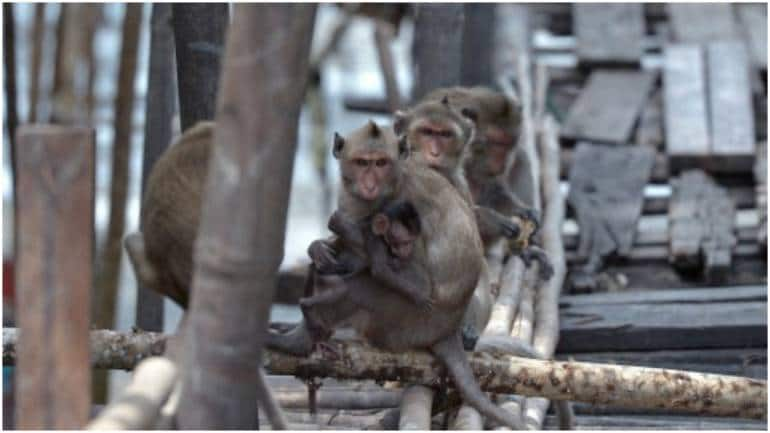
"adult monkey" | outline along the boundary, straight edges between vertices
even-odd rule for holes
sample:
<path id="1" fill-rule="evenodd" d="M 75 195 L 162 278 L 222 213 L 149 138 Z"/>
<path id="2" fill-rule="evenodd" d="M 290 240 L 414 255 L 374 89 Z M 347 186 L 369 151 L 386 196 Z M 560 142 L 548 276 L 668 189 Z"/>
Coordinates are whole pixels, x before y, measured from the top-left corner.
<path id="1" fill-rule="evenodd" d="M 415 164 L 407 158 L 408 150 L 400 146 L 393 131 L 370 123 L 352 133 L 345 138 L 335 135 L 334 154 L 340 164 L 343 186 L 339 199 L 339 210 L 356 220 L 362 220 L 378 211 L 381 206 L 392 201 L 406 201 L 412 204 L 420 217 L 422 230 L 415 243 L 412 259 L 427 270 L 432 283 L 433 312 L 427 313 L 399 294 L 358 279 L 373 278 L 365 273 L 358 274 L 345 281 L 355 290 L 364 290 L 383 307 L 373 311 L 362 310 L 347 300 L 330 305 L 318 304 L 313 306 L 315 316 L 324 318 L 325 325 L 334 326 L 349 318 L 359 334 L 375 347 L 392 351 L 423 349 L 431 351 L 447 368 L 464 400 L 488 417 L 513 428 L 520 428 L 519 422 L 504 410 L 492 404 L 478 386 L 464 353 L 459 330 L 468 301 L 474 291 L 483 266 L 483 248 L 470 206 L 442 176 Z M 304 356 L 312 351 L 315 337 L 304 321 L 286 334 L 270 333 L 266 345 L 272 349 Z M 330 262 L 318 264 L 334 266 L 334 245 L 331 241 L 317 259 Z"/>

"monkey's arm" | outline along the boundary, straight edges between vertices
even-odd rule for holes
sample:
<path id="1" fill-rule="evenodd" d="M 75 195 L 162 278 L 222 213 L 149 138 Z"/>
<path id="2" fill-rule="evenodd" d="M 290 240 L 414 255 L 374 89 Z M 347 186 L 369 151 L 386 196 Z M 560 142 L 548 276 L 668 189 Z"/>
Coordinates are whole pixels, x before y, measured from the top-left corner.
<path id="1" fill-rule="evenodd" d="M 345 243 L 352 246 L 363 248 L 365 244 L 364 236 L 360 225 L 339 211 L 335 211 L 330 218 L 328 224 L 328 228 L 337 235 Z"/>
<path id="2" fill-rule="evenodd" d="M 373 278 L 387 287 L 405 296 L 417 306 L 430 311 L 433 305 L 431 294 L 430 282 L 425 274 L 415 271 L 411 263 L 396 272 L 389 264 L 389 253 L 388 248 L 384 241 L 372 235 L 365 237 L 366 245 L 366 250 L 370 257 L 371 266 L 370 271 Z"/>
<path id="3" fill-rule="evenodd" d="M 491 208 L 477 205 L 474 207 L 479 233 L 483 239 L 496 239 L 502 237 L 513 239 L 517 239 L 521 231 L 520 226 L 508 218 Z"/>

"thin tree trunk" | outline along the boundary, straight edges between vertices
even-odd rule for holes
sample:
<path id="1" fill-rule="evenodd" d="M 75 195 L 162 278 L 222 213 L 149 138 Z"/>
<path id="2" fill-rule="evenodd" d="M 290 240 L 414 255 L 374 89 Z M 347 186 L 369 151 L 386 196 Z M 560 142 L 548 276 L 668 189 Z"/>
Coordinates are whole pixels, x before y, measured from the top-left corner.
<path id="1" fill-rule="evenodd" d="M 483 85 L 492 85 L 494 81 L 493 76 L 493 64 L 496 4 L 486 3 L 471 3 L 464 5 L 465 20 L 463 32 L 462 51 L 461 84 L 466 86 Z"/>
<path id="2" fill-rule="evenodd" d="M 175 78 L 173 57 L 174 53 L 174 44 L 171 23 L 171 3 L 154 3 L 152 7 L 149 76 L 145 122 L 144 145 L 142 168 L 142 192 L 144 192 L 149 174 L 154 164 L 169 144 L 172 137 L 171 124 L 175 108 L 175 86 L 173 85 Z M 163 296 L 151 289 L 139 286 L 137 296 L 136 324 L 139 328 L 152 331 L 162 331 L 164 319 L 163 312 Z"/>
<path id="3" fill-rule="evenodd" d="M 35 3 L 35 9 L 34 24 L 31 29 L 32 51 L 31 55 L 30 80 L 30 106 L 27 123 L 35 123 L 38 119 L 38 109 L 41 91 L 41 76 L 42 60 L 44 37 L 46 32 L 45 17 L 45 3 Z"/>
<path id="4" fill-rule="evenodd" d="M 401 104 L 401 98 L 396 75 L 395 67 L 391 51 L 390 42 L 392 39 L 393 28 L 389 24 L 376 20 L 374 34 L 376 47 L 381 71 L 383 76 L 388 104 L 391 111 L 393 112 L 400 108 Z"/>
<path id="5" fill-rule="evenodd" d="M 114 326 L 114 322 L 122 252 L 122 238 L 124 234 L 126 206 L 129 172 L 129 161 L 132 130 L 132 118 L 134 102 L 134 83 L 137 61 L 137 50 L 143 4 L 131 3 L 126 5 L 121 50 L 117 97 L 115 101 L 115 116 L 110 199 L 110 212 L 106 239 L 97 273 L 92 308 L 93 322 L 96 327 L 109 329 Z M 106 400 L 108 389 L 106 375 L 97 373 L 94 378 L 95 384 L 95 401 L 100 402 Z"/>
<path id="6" fill-rule="evenodd" d="M 283 258 L 283 246 L 299 114 L 308 74 L 308 62 L 315 10 L 315 5 L 243 5 L 234 5 L 233 21 L 229 36 L 219 97 L 214 140 L 217 144 L 212 155 L 195 254 L 196 266 L 192 281 L 192 298 L 184 334 L 186 354 L 182 380 L 184 392 L 180 402 L 178 421 L 181 429 L 258 429 L 256 384 L 259 379 L 263 344 L 266 334 L 278 267 Z"/>
<path id="7" fill-rule="evenodd" d="M 10 164 L 10 174 L 13 187 L 12 192 L 12 197 L 14 208 L 14 229 L 13 233 L 14 245 L 14 254 L 18 253 L 17 243 L 18 241 L 18 231 L 16 227 L 19 223 L 17 211 L 18 204 L 17 187 L 16 137 L 16 129 L 18 124 L 17 101 L 16 64 L 15 29 L 15 22 L 13 10 L 13 5 L 10 3 L 3 3 L 3 19 L 4 29 L 3 40 L 4 58 L 5 92 L 6 121 L 8 137 Z"/>
<path id="8" fill-rule="evenodd" d="M 433 89 L 441 87 L 459 85 L 460 81 L 464 16 L 463 4 L 442 4 L 422 3 L 417 6 L 417 10 L 413 48 L 413 58 L 415 79 L 412 94 L 412 100 L 417 101 Z"/>
<path id="9" fill-rule="evenodd" d="M 214 118 L 221 65 L 221 61 L 224 51 L 225 34 L 229 20 L 227 3 L 172 3 L 172 15 L 176 54 L 177 76 L 180 110 L 181 130 L 185 130 L 202 120 L 210 120 Z M 250 76 L 249 80 L 256 79 Z"/>
<path id="10" fill-rule="evenodd" d="M 95 102 L 95 81 L 97 65 L 95 58 L 95 50 L 93 44 L 94 39 L 102 24 L 103 16 L 103 6 L 97 3 L 81 4 L 83 31 L 80 32 L 78 41 L 83 62 L 85 66 L 87 77 L 85 81 L 85 89 L 82 89 L 84 94 L 81 98 L 84 117 L 85 122 L 92 125 L 95 117 L 96 100 Z"/>
<path id="11" fill-rule="evenodd" d="M 51 123 L 73 124 L 78 117 L 75 112 L 76 102 L 74 83 L 74 70 L 79 57 L 79 47 L 76 38 L 80 23 L 75 21 L 82 18 L 78 13 L 79 5 L 71 3 L 61 3 L 56 32 L 56 46 L 53 85 L 51 96 L 52 105 L 51 110 Z"/>
<path id="12" fill-rule="evenodd" d="M 767 381 L 743 377 L 624 365 L 544 360 L 485 354 L 472 354 L 468 360 L 482 389 L 487 392 L 510 394 L 514 393 L 534 397 L 585 402 L 597 405 L 637 409 L 664 409 L 708 415 L 760 419 L 767 419 Z M 378 350 L 357 341 L 331 340 L 330 344 L 335 347 L 338 357 L 324 356 L 323 352 L 317 352 L 307 357 L 295 357 L 265 350 L 261 361 L 250 359 L 244 364 L 249 366 L 262 365 L 269 374 L 297 376 L 302 379 L 320 377 L 348 380 L 396 381 L 433 386 L 441 380 L 442 371 L 435 368 L 437 360 L 427 352 L 392 353 Z M 150 339 L 161 341 L 170 337 L 153 333 L 141 333 L 139 337 L 117 333 L 107 333 L 108 341 L 98 342 L 101 331 L 91 331 L 93 362 L 104 365 L 115 360 L 121 367 L 138 358 L 124 355 L 124 346 L 115 343 L 117 337 L 131 347 L 135 338 Z M 12 328 L 3 328 L 3 365 L 14 365 L 18 333 Z M 149 352 L 153 345 L 141 345 Z M 216 390 L 212 388 L 209 393 L 215 397 Z M 234 388 L 227 388 L 224 392 L 231 393 Z M 408 368 L 393 368 L 401 365 Z"/>

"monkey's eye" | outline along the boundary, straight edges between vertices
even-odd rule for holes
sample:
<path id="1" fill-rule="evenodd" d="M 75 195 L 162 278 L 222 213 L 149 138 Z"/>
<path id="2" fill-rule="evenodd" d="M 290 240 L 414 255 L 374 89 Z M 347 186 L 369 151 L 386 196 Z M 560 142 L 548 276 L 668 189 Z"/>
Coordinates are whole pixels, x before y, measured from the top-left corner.
<path id="1" fill-rule="evenodd" d="M 359 166 L 360 167 L 365 167 L 368 165 L 368 161 L 362 158 L 355 158 L 353 161 L 355 165 Z"/>
<path id="2" fill-rule="evenodd" d="M 377 167 L 383 167 L 387 165 L 388 164 L 388 160 L 383 158 L 384 159 L 377 159 L 375 163 Z"/>
<path id="3" fill-rule="evenodd" d="M 424 135 L 431 136 L 435 133 L 434 132 L 432 129 L 428 128 L 420 128 L 418 132 Z"/>
<path id="4" fill-rule="evenodd" d="M 444 130 L 439 133 L 440 136 L 444 138 L 449 138 L 453 136 L 452 132 L 448 130 Z"/>

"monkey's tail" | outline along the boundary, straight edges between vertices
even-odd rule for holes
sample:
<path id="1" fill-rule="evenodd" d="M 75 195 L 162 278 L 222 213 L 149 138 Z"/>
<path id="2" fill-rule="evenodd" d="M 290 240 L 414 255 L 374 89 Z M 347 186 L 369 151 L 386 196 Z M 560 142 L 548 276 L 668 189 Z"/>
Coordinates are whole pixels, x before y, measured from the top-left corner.
<path id="1" fill-rule="evenodd" d="M 481 414 L 515 430 L 524 430 L 524 425 L 509 412 L 493 404 L 480 388 L 469 365 L 460 337 L 459 333 L 455 333 L 437 342 L 431 348 L 431 352 L 444 363 L 463 399 L 466 403 L 473 407 Z"/>

